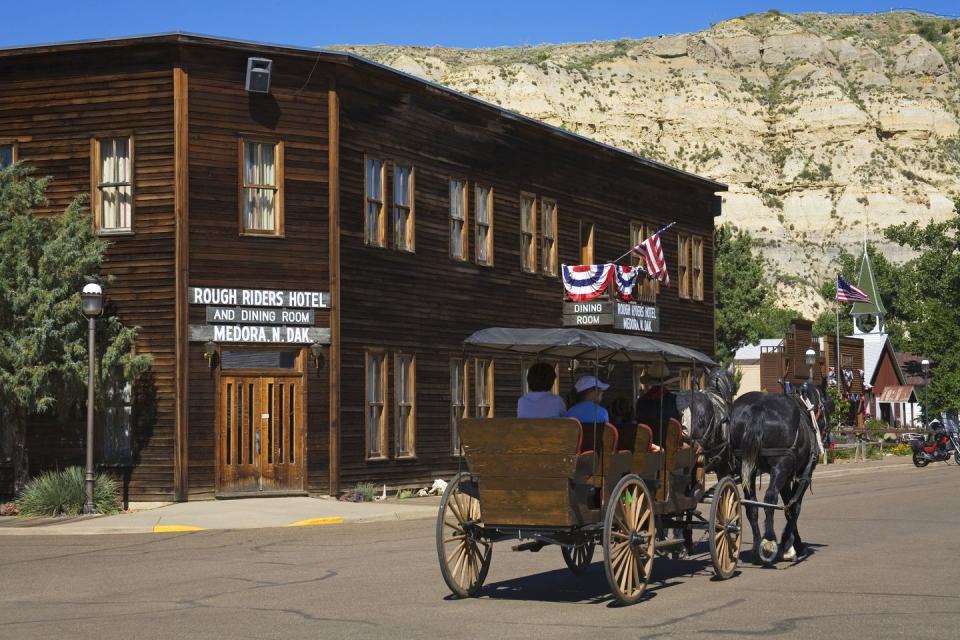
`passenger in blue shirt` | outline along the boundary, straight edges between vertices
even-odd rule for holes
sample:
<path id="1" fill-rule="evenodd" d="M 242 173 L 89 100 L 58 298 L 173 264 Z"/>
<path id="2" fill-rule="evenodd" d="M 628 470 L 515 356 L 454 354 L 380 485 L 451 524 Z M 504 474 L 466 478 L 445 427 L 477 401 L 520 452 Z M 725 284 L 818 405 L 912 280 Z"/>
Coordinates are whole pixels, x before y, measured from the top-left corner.
<path id="1" fill-rule="evenodd" d="M 593 423 L 601 424 L 609 422 L 609 416 L 607 410 L 598 403 L 602 400 L 603 392 L 610 386 L 593 376 L 582 376 L 577 381 L 574 387 L 577 393 L 576 403 L 566 411 L 566 416 L 576 418 L 582 423 L 588 424 Z"/>

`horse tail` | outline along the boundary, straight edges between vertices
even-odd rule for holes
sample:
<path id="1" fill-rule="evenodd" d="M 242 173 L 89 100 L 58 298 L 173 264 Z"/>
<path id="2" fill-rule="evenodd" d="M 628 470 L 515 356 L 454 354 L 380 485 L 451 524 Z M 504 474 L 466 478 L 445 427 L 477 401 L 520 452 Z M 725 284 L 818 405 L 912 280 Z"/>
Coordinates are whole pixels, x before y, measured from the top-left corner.
<path id="1" fill-rule="evenodd" d="M 761 447 L 763 420 L 763 408 L 759 404 L 750 408 L 743 433 L 741 445 L 742 449 L 741 466 L 741 481 L 744 491 L 746 491 L 755 472 Z"/>

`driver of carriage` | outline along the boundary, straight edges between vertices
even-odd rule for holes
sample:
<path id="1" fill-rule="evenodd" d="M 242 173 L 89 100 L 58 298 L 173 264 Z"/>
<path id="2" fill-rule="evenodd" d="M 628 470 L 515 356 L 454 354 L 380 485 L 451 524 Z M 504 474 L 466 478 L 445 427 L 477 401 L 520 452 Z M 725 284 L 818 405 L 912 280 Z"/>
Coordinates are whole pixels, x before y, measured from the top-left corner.
<path id="1" fill-rule="evenodd" d="M 575 401 L 565 414 L 568 417 L 573 417 L 585 424 L 603 424 L 609 422 L 609 415 L 606 409 L 600 404 L 604 392 L 610 386 L 594 376 L 585 375 L 580 377 L 574 385 Z"/>
<path id="2" fill-rule="evenodd" d="M 519 398 L 517 406 L 517 418 L 552 418 L 565 416 L 566 408 L 564 401 L 552 391 L 556 376 L 554 367 L 545 362 L 539 362 L 532 365 L 527 374 L 527 384 L 530 391 Z"/>

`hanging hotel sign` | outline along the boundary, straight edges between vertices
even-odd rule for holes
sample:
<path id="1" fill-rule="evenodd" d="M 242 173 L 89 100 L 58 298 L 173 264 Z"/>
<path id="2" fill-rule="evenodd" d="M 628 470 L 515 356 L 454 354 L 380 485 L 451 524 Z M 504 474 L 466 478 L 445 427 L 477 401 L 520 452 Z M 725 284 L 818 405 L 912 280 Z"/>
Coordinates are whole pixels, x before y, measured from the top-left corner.
<path id="1" fill-rule="evenodd" d="M 315 309 L 329 309 L 329 292 L 314 291 L 202 287 L 190 287 L 188 293 L 190 305 L 205 305 L 206 325 L 189 325 L 189 341 L 244 343 L 282 343 L 293 344 L 330 343 L 330 328 L 313 327 L 316 317 Z"/>
<path id="2" fill-rule="evenodd" d="M 659 331 L 658 307 L 632 302 L 608 301 L 589 301 L 587 302 L 565 302 L 563 306 L 563 326 L 587 328 L 594 327 L 611 327 L 626 331 L 654 333 Z"/>

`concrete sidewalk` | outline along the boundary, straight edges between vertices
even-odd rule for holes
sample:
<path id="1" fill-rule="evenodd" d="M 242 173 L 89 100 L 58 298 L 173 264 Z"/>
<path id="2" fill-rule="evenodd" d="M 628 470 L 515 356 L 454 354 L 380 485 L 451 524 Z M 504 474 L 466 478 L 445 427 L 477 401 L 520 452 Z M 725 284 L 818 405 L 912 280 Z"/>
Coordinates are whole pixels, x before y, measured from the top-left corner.
<path id="1" fill-rule="evenodd" d="M 142 511 L 133 511 L 111 516 L 52 519 L 44 519 L 34 524 L 26 521 L 22 526 L 4 526 L 0 525 L 0 535 L 65 535 L 143 533 L 167 533 L 216 529 L 248 529 L 293 526 L 315 526 L 367 522 L 435 518 L 438 510 L 439 497 L 417 498 L 402 501 L 392 500 L 381 502 L 353 503 L 324 498 L 290 497 L 286 498 L 257 498 L 184 502 Z"/>
<path id="2" fill-rule="evenodd" d="M 110 516 L 89 516 L 24 520 L 0 518 L 0 535 L 65 535 L 143 533 L 169 533 L 189 531 L 247 529 L 295 526 L 317 526 L 369 522 L 436 518 L 440 497 L 434 497 L 361 503 L 341 502 L 328 498 L 293 497 L 287 498 L 255 498 L 220 500 L 205 500 L 171 504 L 156 508 Z M 814 481 L 876 472 L 913 469 L 909 456 L 893 456 L 864 462 L 842 462 L 818 467 L 814 476 Z"/>

